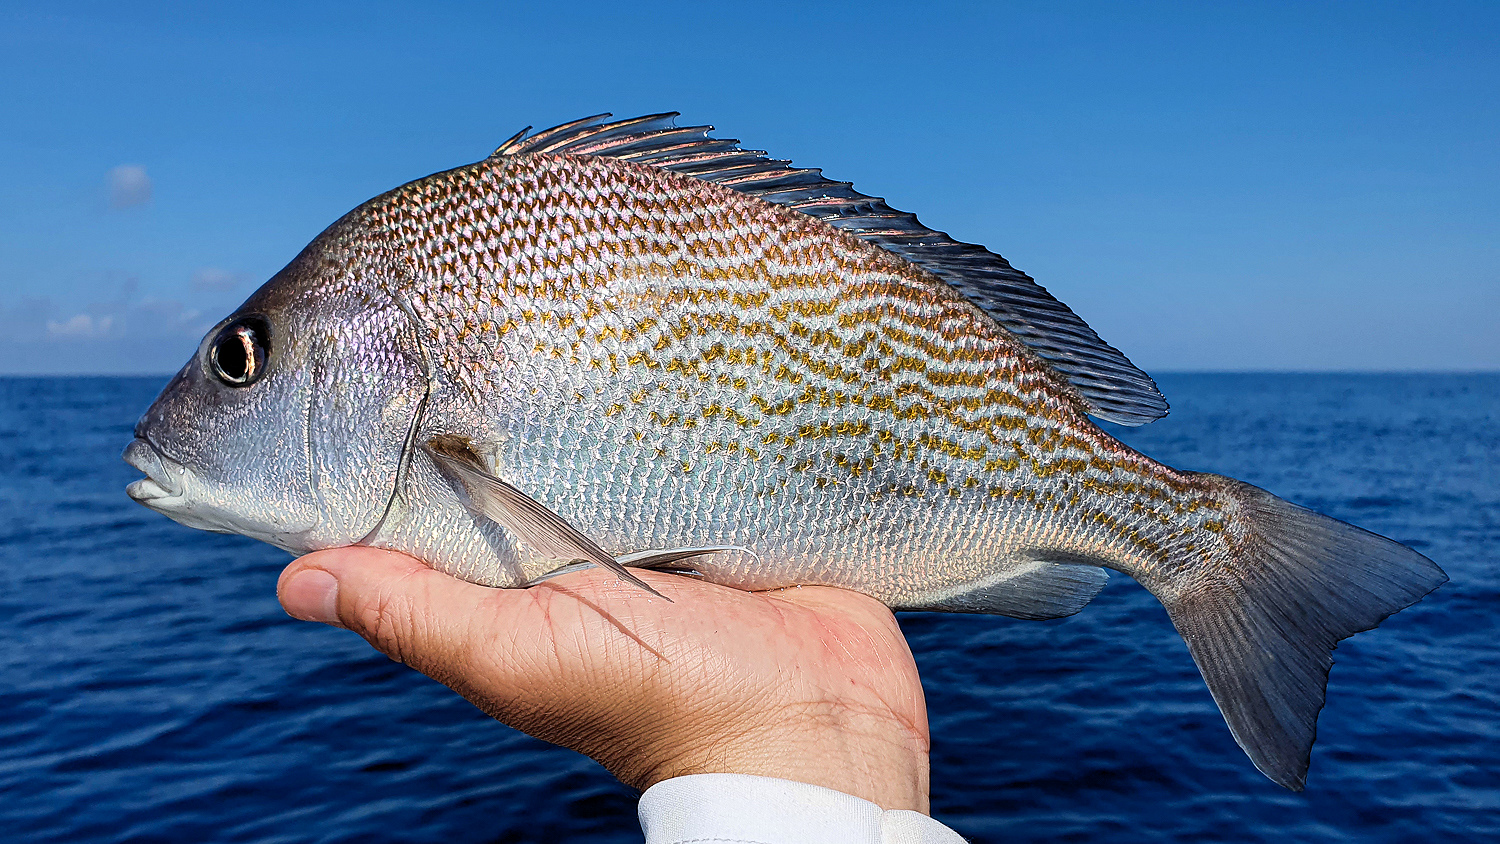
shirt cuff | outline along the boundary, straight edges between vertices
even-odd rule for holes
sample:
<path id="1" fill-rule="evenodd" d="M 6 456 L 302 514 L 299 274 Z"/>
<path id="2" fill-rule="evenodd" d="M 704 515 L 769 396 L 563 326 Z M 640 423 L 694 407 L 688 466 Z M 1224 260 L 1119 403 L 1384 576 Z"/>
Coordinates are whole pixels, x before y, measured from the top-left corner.
<path id="1" fill-rule="evenodd" d="M 964 838 L 926 815 L 910 810 L 884 810 L 874 803 L 824 787 L 772 778 L 737 774 L 697 774 L 665 780 L 649 788 L 639 800 L 638 815 L 647 844 L 875 844 L 964 844 Z"/>

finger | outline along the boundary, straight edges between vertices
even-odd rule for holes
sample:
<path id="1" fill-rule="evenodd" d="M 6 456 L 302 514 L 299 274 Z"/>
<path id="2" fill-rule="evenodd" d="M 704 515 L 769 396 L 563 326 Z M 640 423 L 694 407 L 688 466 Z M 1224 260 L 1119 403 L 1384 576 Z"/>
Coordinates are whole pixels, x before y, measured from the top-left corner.
<path id="1" fill-rule="evenodd" d="M 519 617 L 533 600 L 524 590 L 498 590 L 467 583 L 435 571 L 409 556 L 375 549 L 353 547 L 314 552 L 291 563 L 278 581 L 278 595 L 287 613 L 298 619 L 328 623 L 355 631 L 383 653 L 447 684 L 464 670 L 475 644 L 473 627 L 477 622 Z"/>

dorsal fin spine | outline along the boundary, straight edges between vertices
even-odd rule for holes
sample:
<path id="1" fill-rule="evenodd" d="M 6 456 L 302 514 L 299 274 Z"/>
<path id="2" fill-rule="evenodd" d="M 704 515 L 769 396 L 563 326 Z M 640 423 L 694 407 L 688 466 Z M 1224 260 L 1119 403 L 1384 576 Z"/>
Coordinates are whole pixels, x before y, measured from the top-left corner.
<path id="1" fill-rule="evenodd" d="M 738 141 L 711 137 L 712 126 L 675 127 L 676 111 L 611 122 L 607 113 L 572 121 L 526 138 L 524 131 L 503 144 L 493 155 L 552 154 L 599 156 L 653 166 L 727 187 L 740 193 L 812 216 L 908 261 L 942 280 L 1015 336 L 1068 380 L 1094 416 L 1136 426 L 1166 415 L 1169 407 L 1151 378 L 1101 339 L 1085 322 L 1033 280 L 981 246 L 964 243 L 923 225 L 915 215 L 889 207 L 883 199 L 857 193 L 850 183 L 825 179 L 819 169 L 793 167 L 789 161 L 769 158 L 763 151 L 740 149 Z"/>

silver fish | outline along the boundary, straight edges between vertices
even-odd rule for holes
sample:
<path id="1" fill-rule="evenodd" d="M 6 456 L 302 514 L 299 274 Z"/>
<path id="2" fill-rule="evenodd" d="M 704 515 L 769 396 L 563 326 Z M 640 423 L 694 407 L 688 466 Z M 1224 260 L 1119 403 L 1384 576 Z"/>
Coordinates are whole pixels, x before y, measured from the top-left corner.
<path id="1" fill-rule="evenodd" d="M 1264 774 L 1288 788 L 1302 788 L 1335 643 L 1418 601 L 1447 577 L 1415 551 L 1226 477 L 1174 470 L 1127 448 L 1087 417 L 1140 425 L 1168 412 L 1155 383 L 1041 287 L 984 247 L 960 243 L 848 185 L 708 135 L 709 127 L 675 127 L 671 113 L 609 123 L 604 115 L 510 139 L 486 160 L 415 181 L 361 205 L 326 230 L 213 331 L 140 421 L 125 459 L 148 476 L 129 486 L 130 497 L 188 526 L 255 537 L 295 553 L 354 543 L 399 550 L 473 583 L 515 588 L 579 566 L 602 565 L 645 587 L 625 566 L 687 568 L 712 581 L 750 590 L 818 583 L 861 591 L 894 607 L 1053 619 L 1080 611 L 1115 569 L 1139 581 L 1166 606 L 1238 742 Z"/>

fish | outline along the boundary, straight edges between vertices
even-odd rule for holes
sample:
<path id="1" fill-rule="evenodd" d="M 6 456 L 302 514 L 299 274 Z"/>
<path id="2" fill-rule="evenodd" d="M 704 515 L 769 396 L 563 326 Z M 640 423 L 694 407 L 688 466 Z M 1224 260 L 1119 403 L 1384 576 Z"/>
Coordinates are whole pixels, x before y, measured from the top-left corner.
<path id="1" fill-rule="evenodd" d="M 415 180 L 364 203 L 331 225 L 209 333 L 138 423 L 124 459 L 144 475 L 126 489 L 131 498 L 189 527 L 252 536 L 295 554 L 352 544 L 402 551 L 458 578 L 492 587 L 520 587 L 595 565 L 670 601 L 631 571 L 657 568 L 749 591 L 820 584 L 859 591 L 893 608 L 1053 619 L 1080 612 L 1116 570 L 1138 581 L 1165 606 L 1236 740 L 1261 772 L 1287 789 L 1303 789 L 1335 643 L 1415 603 L 1448 579 L 1437 565 L 1412 549 L 1221 475 L 1172 469 L 1120 443 L 1094 420 L 1141 426 L 1169 412 L 1156 383 L 1036 282 L 984 247 L 960 242 L 843 183 L 662 114 L 618 121 L 605 114 L 510 138 L 484 160 Z"/>

